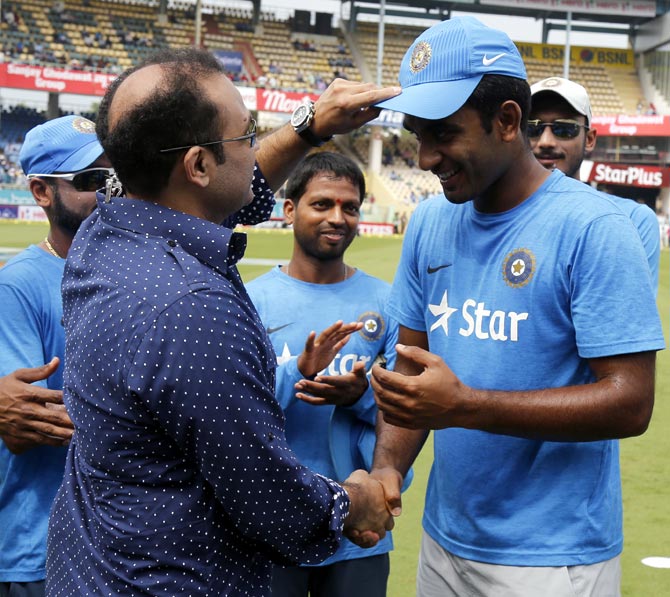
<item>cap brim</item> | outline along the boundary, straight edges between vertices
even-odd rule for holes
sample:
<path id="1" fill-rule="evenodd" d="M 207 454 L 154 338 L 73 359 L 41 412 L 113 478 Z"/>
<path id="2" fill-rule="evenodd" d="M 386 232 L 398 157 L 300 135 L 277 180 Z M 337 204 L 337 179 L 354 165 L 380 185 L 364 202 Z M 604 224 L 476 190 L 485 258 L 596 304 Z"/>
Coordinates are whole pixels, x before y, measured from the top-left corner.
<path id="1" fill-rule="evenodd" d="M 479 83 L 483 75 L 454 81 L 444 81 L 419 84 L 404 88 L 401 94 L 377 104 L 376 107 L 392 110 L 423 119 L 436 120 L 448 117 L 457 111 L 463 106 Z"/>
<path id="2" fill-rule="evenodd" d="M 58 166 L 55 172 L 74 172 L 85 169 L 98 159 L 104 152 L 104 150 L 97 139 L 93 138 L 89 143 L 79 148 Z"/>
<path id="3" fill-rule="evenodd" d="M 329 431 L 329 444 L 332 461 L 339 481 L 345 480 L 355 470 L 362 469 L 370 471 L 372 465 L 376 440 L 375 427 L 358 418 L 350 409 L 335 407 L 331 416 Z M 405 491 L 411 483 L 413 478 L 413 471 L 411 468 L 405 478 L 401 491 Z"/>

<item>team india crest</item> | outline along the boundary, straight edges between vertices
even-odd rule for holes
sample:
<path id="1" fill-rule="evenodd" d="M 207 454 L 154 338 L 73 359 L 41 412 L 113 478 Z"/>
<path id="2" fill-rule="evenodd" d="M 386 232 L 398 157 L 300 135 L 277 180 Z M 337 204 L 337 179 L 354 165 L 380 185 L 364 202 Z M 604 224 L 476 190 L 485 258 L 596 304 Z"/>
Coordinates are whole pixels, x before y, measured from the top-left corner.
<path id="1" fill-rule="evenodd" d="M 505 282 L 510 286 L 516 288 L 522 287 L 529 283 L 535 273 L 536 265 L 535 257 L 531 251 L 523 248 L 519 248 L 509 253 L 504 261 L 502 271 Z"/>
<path id="2" fill-rule="evenodd" d="M 430 61 L 432 54 L 432 49 L 429 43 L 422 41 L 415 46 L 411 56 L 409 65 L 412 72 L 417 73 L 426 68 Z"/>

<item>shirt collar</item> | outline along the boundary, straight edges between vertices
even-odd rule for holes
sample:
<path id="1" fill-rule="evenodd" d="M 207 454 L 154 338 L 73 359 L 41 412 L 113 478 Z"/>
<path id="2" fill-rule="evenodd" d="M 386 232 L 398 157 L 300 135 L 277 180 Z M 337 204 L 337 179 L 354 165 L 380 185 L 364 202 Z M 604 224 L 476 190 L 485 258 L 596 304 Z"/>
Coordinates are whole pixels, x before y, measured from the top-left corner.
<path id="1" fill-rule="evenodd" d="M 169 243 L 174 242 L 196 258 L 212 267 L 225 271 L 236 263 L 243 257 L 246 246 L 246 234 L 237 233 L 221 225 L 165 207 L 150 201 L 120 197 L 112 197 L 110 202 L 106 202 L 103 194 L 98 193 L 97 197 L 98 211 L 101 221 L 110 226 L 149 236 L 157 236 L 165 238 Z"/>

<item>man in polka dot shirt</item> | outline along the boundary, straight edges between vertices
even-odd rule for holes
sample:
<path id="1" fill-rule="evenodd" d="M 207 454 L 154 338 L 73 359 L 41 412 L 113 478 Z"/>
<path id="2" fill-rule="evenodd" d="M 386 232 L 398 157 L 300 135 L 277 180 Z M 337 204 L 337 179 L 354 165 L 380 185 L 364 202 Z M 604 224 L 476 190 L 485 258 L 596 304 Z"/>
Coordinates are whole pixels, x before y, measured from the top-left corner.
<path id="1" fill-rule="evenodd" d="M 125 189 L 126 197 L 99 196 L 97 213 L 84 224 L 71 249 L 63 281 L 66 360 L 63 398 L 75 427 L 62 484 L 55 501 L 49 527 L 47 566 L 47 595 L 268 595 L 271 563 L 318 563 L 336 551 L 344 533 L 363 546 L 373 546 L 394 524 L 380 483 L 358 470 L 341 485 L 303 466 L 285 441 L 283 412 L 274 398 L 275 354 L 234 264 L 243 256 L 245 237 L 231 229 L 253 206 L 252 179 L 264 189 L 276 188 L 310 146 L 288 125 L 255 147 L 255 126 L 241 98 L 216 60 L 206 52 L 191 49 L 167 52 L 117 78 L 101 103 L 97 133 Z M 373 86 L 354 84 L 329 90 L 317 104 L 313 132 L 322 139 L 376 117 L 377 110 L 365 107 L 397 90 L 375 90 Z"/>

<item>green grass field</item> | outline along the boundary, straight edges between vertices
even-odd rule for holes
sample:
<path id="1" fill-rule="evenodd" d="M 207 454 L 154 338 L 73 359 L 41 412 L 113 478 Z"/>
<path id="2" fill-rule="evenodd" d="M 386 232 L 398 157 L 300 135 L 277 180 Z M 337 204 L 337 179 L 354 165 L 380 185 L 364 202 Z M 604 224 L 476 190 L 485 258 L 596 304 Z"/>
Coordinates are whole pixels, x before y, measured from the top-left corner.
<path id="1" fill-rule="evenodd" d="M 656 405 L 650 429 L 642 436 L 621 441 L 621 461 L 624 498 L 625 542 L 623 557 L 623 596 L 628 597 L 659 597 L 670 594 L 670 569 L 652 569 L 641 564 L 641 559 L 648 556 L 670 556 L 670 490 L 668 458 L 670 451 L 670 402 L 670 358 L 666 350 L 659 354 L 657 363 Z M 432 446 L 427 444 L 415 465 L 415 479 L 413 485 L 404 495 L 404 512 L 397 522 L 394 534 L 395 550 L 392 555 L 391 576 L 388 597 L 407 597 L 414 594 L 414 583 L 421 530 L 421 519 L 424 492 L 431 461 Z M 362 237 L 357 239 L 347 253 L 347 262 L 383 279 L 392 281 L 401 246 L 401 239 Z M 290 257 L 292 238 L 290 232 L 250 230 L 246 257 L 282 260 Z M 0 223 L 0 247 L 22 247 L 45 238 L 46 226 L 35 224 L 27 225 Z M 658 304 L 667 335 L 670 306 L 670 252 L 664 250 L 662 254 Z M 239 270 L 247 281 L 267 271 L 270 266 L 253 266 L 242 263 Z"/>

